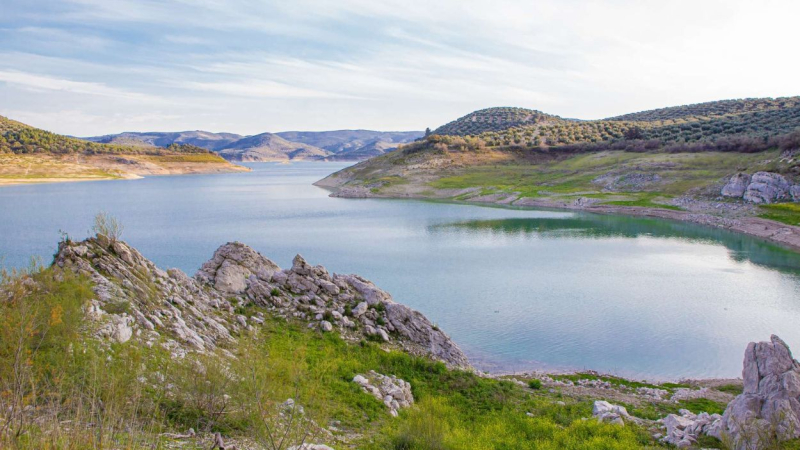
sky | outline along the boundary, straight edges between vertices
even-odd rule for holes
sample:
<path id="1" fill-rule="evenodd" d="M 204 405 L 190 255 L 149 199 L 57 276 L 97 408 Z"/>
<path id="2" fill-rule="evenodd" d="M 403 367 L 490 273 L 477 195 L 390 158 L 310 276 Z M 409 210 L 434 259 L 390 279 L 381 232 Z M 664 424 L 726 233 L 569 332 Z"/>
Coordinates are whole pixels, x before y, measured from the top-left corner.
<path id="1" fill-rule="evenodd" d="M 294 130 L 371 129 L 392 131 L 434 128 L 477 109 L 496 106 L 520 106 L 572 118 L 595 119 L 654 108 L 730 98 L 800 96 L 800 60 L 797 56 L 799 3 L 794 0 L 661 0 L 516 0 L 349 0 L 321 1 L 299 0 L 0 0 L 0 114 L 51 131 L 80 137 L 128 131 L 202 130 L 248 134 Z"/>

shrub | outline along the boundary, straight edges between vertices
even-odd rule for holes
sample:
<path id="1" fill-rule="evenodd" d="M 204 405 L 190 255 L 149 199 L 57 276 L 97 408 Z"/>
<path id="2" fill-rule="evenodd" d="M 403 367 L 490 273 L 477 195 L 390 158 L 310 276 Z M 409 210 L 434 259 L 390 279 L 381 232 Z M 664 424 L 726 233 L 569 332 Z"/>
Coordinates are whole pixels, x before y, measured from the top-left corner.
<path id="1" fill-rule="evenodd" d="M 538 390 L 542 388 L 542 384 L 541 380 L 537 379 L 532 379 L 528 381 L 528 387 L 534 390 Z"/>
<path id="2" fill-rule="evenodd" d="M 100 212 L 95 216 L 94 223 L 92 230 L 95 234 L 105 236 L 113 241 L 120 240 L 124 227 L 120 221 L 105 212 Z"/>

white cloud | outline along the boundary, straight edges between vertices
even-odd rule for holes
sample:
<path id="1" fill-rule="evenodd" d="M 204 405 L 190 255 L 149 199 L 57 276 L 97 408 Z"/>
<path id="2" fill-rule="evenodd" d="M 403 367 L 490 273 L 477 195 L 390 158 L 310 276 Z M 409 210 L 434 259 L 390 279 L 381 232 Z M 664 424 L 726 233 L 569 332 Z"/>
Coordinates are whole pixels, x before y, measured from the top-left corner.
<path id="1" fill-rule="evenodd" d="M 0 29 L 0 40 L 6 44 L 0 58 L 0 92 L 9 108 L 32 113 L 55 110 L 54 105 L 72 104 L 90 117 L 106 117 L 113 106 L 122 117 L 152 118 L 152 124 L 131 120 L 131 126 L 155 127 L 226 128 L 233 132 L 252 133 L 267 130 L 345 128 L 419 129 L 436 126 L 478 108 L 500 105 L 529 107 L 568 117 L 600 118 L 636 110 L 732 97 L 799 95 L 800 59 L 793 57 L 800 3 L 787 0 L 756 2 L 744 0 L 675 0 L 668 2 L 561 0 L 440 0 L 341 0 L 334 2 L 308 0 L 69 0 L 59 3 L 58 14 L 28 12 L 16 27 Z M 64 52 L 64 41 L 77 48 L 82 40 L 90 51 Z M 17 95 L 13 90 L 46 91 L 49 95 Z M 31 49 L 30 42 L 15 36 L 36 36 L 37 48 Z M 103 119 L 96 119 L 90 128 L 98 129 Z M 115 118 L 108 128 L 122 126 Z M 111 106 L 102 99 L 119 99 Z"/>
<path id="2" fill-rule="evenodd" d="M 312 99 L 316 98 L 327 99 L 337 99 L 357 98 L 346 95 L 304 88 L 267 80 L 251 79 L 243 79 L 245 80 L 212 82 L 185 82 L 180 84 L 181 87 L 200 91 L 208 91 L 226 95 L 238 96 L 252 98 L 252 97 L 269 98 L 289 98 Z"/>
<path id="3" fill-rule="evenodd" d="M 149 103 L 158 102 L 162 102 L 157 97 L 145 94 L 123 90 L 107 86 L 101 83 L 89 82 L 75 81 L 42 75 L 13 71 L 0 71 L 0 81 L 30 89 L 37 90 L 60 91 L 93 96 L 110 97 L 117 99 L 130 100 Z"/>

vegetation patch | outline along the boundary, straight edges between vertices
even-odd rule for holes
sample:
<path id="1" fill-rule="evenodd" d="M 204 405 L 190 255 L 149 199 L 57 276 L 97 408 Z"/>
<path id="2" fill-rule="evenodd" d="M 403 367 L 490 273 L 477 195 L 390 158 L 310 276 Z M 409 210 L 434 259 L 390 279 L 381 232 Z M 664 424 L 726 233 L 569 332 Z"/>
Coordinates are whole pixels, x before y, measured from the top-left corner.
<path id="1" fill-rule="evenodd" d="M 800 204 L 796 203 L 777 203 L 779 204 L 764 205 L 760 207 L 761 212 L 760 217 L 776 221 L 790 225 L 796 226 L 800 225 Z"/>
<path id="2" fill-rule="evenodd" d="M 514 448 L 519 449 L 631 449 L 653 444 L 648 432 L 633 425 L 621 427 L 581 419 L 591 416 L 591 399 L 558 404 L 559 395 L 542 390 L 532 391 L 506 380 L 483 378 L 469 372 L 447 369 L 442 363 L 396 351 L 387 351 L 375 342 L 348 343 L 334 333 L 320 333 L 299 323 L 269 317 L 256 333 L 245 333 L 226 351 L 175 358 L 159 345 L 146 347 L 133 340 L 120 344 L 108 344 L 93 338 L 93 325 L 83 317 L 83 308 L 94 297 L 89 280 L 53 269 L 36 270 L 28 274 L 5 274 L 1 287 L 8 299 L 0 304 L 0 386 L 4 408 L 0 412 L 2 423 L 15 423 L 11 432 L 0 433 L 0 445 L 15 448 L 92 448 L 107 447 L 137 449 L 165 447 L 162 433 L 193 428 L 201 432 L 221 432 L 228 438 L 262 442 L 267 425 L 278 418 L 282 405 L 290 397 L 307 412 L 291 436 L 309 433 L 340 448 L 384 449 L 427 448 L 460 449 Z M 384 405 L 351 381 L 355 375 L 373 370 L 403 379 L 411 383 L 416 404 L 393 419 Z M 337 431 L 328 439 L 317 430 L 335 423 Z M 59 418 L 56 422 L 36 420 L 27 411 Z M 124 313 L 124 304 L 113 310 Z M 244 314 L 252 313 L 255 307 L 248 307 Z M 60 422 L 70 426 L 52 426 Z"/>

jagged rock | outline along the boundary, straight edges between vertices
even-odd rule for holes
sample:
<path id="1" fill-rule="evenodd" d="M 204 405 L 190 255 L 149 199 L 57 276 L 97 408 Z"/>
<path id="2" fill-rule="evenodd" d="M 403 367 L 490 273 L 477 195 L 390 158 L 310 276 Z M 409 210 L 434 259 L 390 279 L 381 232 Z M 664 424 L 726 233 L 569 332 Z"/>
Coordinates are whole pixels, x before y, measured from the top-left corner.
<path id="1" fill-rule="evenodd" d="M 436 327 L 422 314 L 409 308 L 404 305 L 392 302 L 386 302 L 385 307 L 387 321 L 394 329 L 395 334 L 421 346 L 428 354 L 455 367 L 470 367 L 467 358 L 463 353 L 447 335 Z"/>
<path id="2" fill-rule="evenodd" d="M 367 312 L 368 306 L 367 302 L 360 302 L 352 311 L 353 317 L 357 318 L 360 317 Z"/>
<path id="3" fill-rule="evenodd" d="M 649 397 L 656 400 L 661 400 L 670 393 L 668 391 L 663 389 L 644 387 L 637 388 L 637 393 L 644 396 Z"/>
<path id="4" fill-rule="evenodd" d="M 263 324 L 263 318 L 255 320 L 234 313 L 234 306 L 253 304 L 267 308 L 279 317 L 291 317 L 307 321 L 325 331 L 334 331 L 334 321 L 344 337 L 357 341 L 368 335 L 379 335 L 382 341 L 416 355 L 424 355 L 443 362 L 452 367 L 470 369 L 468 359 L 455 344 L 420 313 L 392 301 L 391 296 L 357 275 L 330 275 L 323 266 L 310 266 L 299 254 L 294 260 L 292 269 L 284 270 L 246 245 L 236 242 L 222 245 L 192 279 L 178 269 L 161 270 L 124 242 L 95 238 L 78 243 L 62 243 L 54 261 L 57 266 L 87 275 L 93 281 L 96 298 L 91 307 L 91 316 L 104 324 L 100 329 L 106 338 L 122 341 L 132 339 L 140 331 L 147 331 L 149 343 L 156 339 L 177 358 L 194 351 L 202 352 L 216 349 L 222 341 L 232 340 L 232 333 L 239 333 L 243 329 L 254 330 L 253 324 Z M 105 317 L 105 313 L 118 311 L 121 307 L 128 312 L 123 318 Z M 348 307 L 353 311 L 354 321 L 342 315 Z"/>
<path id="5" fill-rule="evenodd" d="M 721 191 L 721 195 L 725 197 L 729 197 L 742 198 L 746 191 L 751 179 L 751 175 L 744 173 L 737 173 L 731 177 L 731 178 Z"/>
<path id="6" fill-rule="evenodd" d="M 363 296 L 369 306 L 375 305 L 382 302 L 391 301 L 391 296 L 387 293 L 377 287 L 371 282 L 357 275 L 344 275 L 339 277 L 350 285 L 354 287 L 357 292 Z"/>
<path id="7" fill-rule="evenodd" d="M 329 281 L 325 280 L 318 280 L 318 284 L 322 290 L 326 293 L 330 295 L 338 295 L 340 292 L 340 288 L 333 283 Z"/>
<path id="8" fill-rule="evenodd" d="M 748 450 L 765 446 L 777 442 L 800 437 L 800 364 L 794 359 L 787 345 L 779 337 L 772 335 L 770 342 L 750 343 L 745 352 L 743 367 L 744 391 L 728 405 L 723 416 L 721 429 L 722 433 L 730 437 L 736 450 Z"/>
<path id="9" fill-rule="evenodd" d="M 125 314 L 121 315 L 113 314 L 107 315 L 107 321 L 98 331 L 98 335 L 108 338 L 116 342 L 121 343 L 127 342 L 132 337 L 133 333 L 132 326 L 135 320 Z"/>
<path id="10" fill-rule="evenodd" d="M 98 329 L 98 335 L 120 342 L 127 341 L 136 335 L 138 328 L 165 338 L 164 346 L 175 351 L 175 357 L 184 354 L 187 348 L 198 351 L 214 348 L 219 342 L 231 340 L 230 330 L 233 318 L 229 316 L 219 316 L 210 312 L 220 307 L 231 308 L 227 300 L 214 290 L 207 291 L 195 280 L 175 269 L 166 272 L 158 268 L 137 251 L 121 241 L 111 241 L 101 236 L 78 242 L 62 242 L 54 259 L 54 267 L 86 275 L 93 283 L 93 288 L 96 298 L 91 308 L 95 313 L 88 315 L 104 322 Z M 104 316 L 102 312 L 114 312 L 123 308 L 127 313 Z"/>
<path id="11" fill-rule="evenodd" d="M 370 394 L 385 404 L 392 416 L 398 416 L 398 409 L 409 407 L 414 401 L 410 383 L 392 376 L 388 376 L 380 374 L 374 371 L 370 371 L 367 375 L 356 375 L 353 380 L 356 384 L 360 385 L 365 392 Z"/>
<path id="12" fill-rule="evenodd" d="M 300 254 L 297 254 L 293 260 L 293 264 L 291 270 L 291 271 L 296 273 L 300 275 L 310 275 L 312 272 L 312 268 L 305 260 Z"/>
<path id="13" fill-rule="evenodd" d="M 708 388 L 704 387 L 700 389 L 680 388 L 676 389 L 673 394 L 670 398 L 671 401 L 675 402 L 683 400 L 689 400 L 703 398 L 709 398 L 711 392 Z"/>
<path id="14" fill-rule="evenodd" d="M 787 180 L 781 175 L 769 172 L 756 172 L 752 177 L 743 196 L 744 200 L 754 203 L 761 204 L 766 204 L 781 200 L 788 199 L 790 186 Z"/>
<path id="15" fill-rule="evenodd" d="M 790 193 L 792 200 L 796 202 L 800 202 L 800 184 L 795 184 L 797 185 L 792 185 L 790 188 Z"/>
<path id="16" fill-rule="evenodd" d="M 621 406 L 612 404 L 606 401 L 595 401 L 593 405 L 593 410 L 592 415 L 600 421 L 616 424 L 624 424 L 624 419 L 630 418 L 630 416 L 625 408 Z"/>
<path id="17" fill-rule="evenodd" d="M 381 338 L 384 342 L 388 342 L 390 339 L 388 334 L 385 329 L 379 328 L 377 329 L 377 333 Z"/>
<path id="18" fill-rule="evenodd" d="M 695 444 L 701 435 L 710 435 L 719 438 L 719 431 L 723 417 L 718 414 L 709 414 L 704 412 L 696 415 L 686 409 L 680 409 L 680 415 L 672 414 L 663 419 L 663 424 L 667 430 L 662 441 L 675 445 L 680 448 L 686 448 Z"/>
<path id="19" fill-rule="evenodd" d="M 204 264 L 195 276 L 199 281 L 211 284 L 220 291 L 228 293 L 241 293 L 246 289 L 248 278 L 252 275 L 267 282 L 271 279 L 274 273 L 280 271 L 280 267 L 251 248 L 244 244 L 237 242 L 231 242 L 222 246 L 214 253 L 213 258 Z"/>

